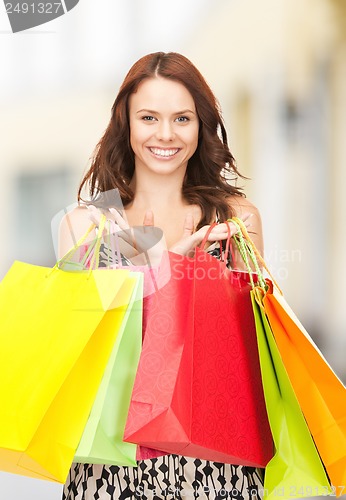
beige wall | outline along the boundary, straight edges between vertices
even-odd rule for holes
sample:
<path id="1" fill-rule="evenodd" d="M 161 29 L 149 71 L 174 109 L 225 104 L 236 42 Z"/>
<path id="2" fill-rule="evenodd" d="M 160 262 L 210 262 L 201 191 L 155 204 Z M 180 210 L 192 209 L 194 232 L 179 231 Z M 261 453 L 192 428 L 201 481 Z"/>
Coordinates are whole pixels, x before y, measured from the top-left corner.
<path id="1" fill-rule="evenodd" d="M 200 25 L 187 49 L 188 53 L 206 75 L 220 99 L 230 134 L 230 141 L 240 169 L 253 180 L 245 185 L 249 197 L 262 212 L 267 260 L 277 276 L 291 305 L 334 362 L 336 368 L 346 376 L 343 359 L 346 348 L 346 318 L 343 287 L 346 277 L 346 268 L 340 258 L 346 243 L 346 226 L 342 218 L 345 213 L 346 157 L 346 99 L 345 6 L 343 2 L 323 0 L 266 0 L 259 2 L 251 0 L 224 2 L 205 25 Z"/>
<path id="2" fill-rule="evenodd" d="M 18 177 L 27 175 L 40 177 L 52 172 L 66 171 L 69 181 L 65 192 L 57 193 L 54 183 L 47 186 L 48 192 L 39 194 L 42 198 L 42 218 L 39 222 L 45 225 L 44 231 L 48 239 L 52 238 L 50 231 L 50 220 L 55 212 L 75 202 L 78 184 L 88 164 L 88 160 L 109 119 L 112 94 L 106 90 L 95 92 L 83 90 L 65 95 L 44 96 L 40 95 L 29 100 L 10 100 L 3 105 L 0 126 L 0 134 L 3 139 L 1 147 L 1 170 L 3 181 L 0 186 L 0 208 L 6 216 L 1 218 L 0 223 L 1 234 L 8 235 L 9 241 L 4 241 L 0 248 L 0 274 L 4 274 L 14 258 L 25 258 L 36 263 L 43 262 L 47 265 L 54 263 L 54 255 L 51 248 L 48 256 L 47 248 L 40 248 L 34 256 L 28 249 L 17 248 L 27 244 L 19 235 L 26 229 L 20 226 L 25 223 L 25 213 L 18 216 L 17 209 L 20 194 L 17 190 Z M 44 204 L 44 200 L 50 201 L 57 195 L 57 204 Z M 51 206 L 52 212 L 45 219 L 47 206 Z"/>

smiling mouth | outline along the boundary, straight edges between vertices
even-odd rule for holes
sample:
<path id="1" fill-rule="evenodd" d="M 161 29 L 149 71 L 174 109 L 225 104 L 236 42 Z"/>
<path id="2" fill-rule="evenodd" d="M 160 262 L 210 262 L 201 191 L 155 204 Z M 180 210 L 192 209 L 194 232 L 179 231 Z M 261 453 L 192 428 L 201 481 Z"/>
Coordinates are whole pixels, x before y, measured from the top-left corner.
<path id="1" fill-rule="evenodd" d="M 150 152 L 154 154 L 155 156 L 163 158 L 168 158 L 173 156 L 179 152 L 180 150 L 179 148 L 169 149 L 153 148 L 149 147 Z"/>

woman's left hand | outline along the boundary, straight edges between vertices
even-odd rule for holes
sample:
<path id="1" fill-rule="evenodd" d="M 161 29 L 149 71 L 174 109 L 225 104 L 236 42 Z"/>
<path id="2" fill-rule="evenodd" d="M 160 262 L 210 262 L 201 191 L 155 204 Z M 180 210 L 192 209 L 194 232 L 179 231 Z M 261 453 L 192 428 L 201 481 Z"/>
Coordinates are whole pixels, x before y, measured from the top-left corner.
<path id="1" fill-rule="evenodd" d="M 194 233 L 194 221 L 192 215 L 188 214 L 185 219 L 182 239 L 168 249 L 171 251 L 183 255 L 192 256 L 196 246 L 200 245 L 207 233 L 211 225 L 206 225 L 204 226 Z M 237 231 L 236 226 L 231 221 L 220 223 L 214 226 L 208 237 L 208 243 L 227 239 L 230 234 L 231 238 Z M 247 213 L 241 216 L 241 217 L 246 227 L 250 227 L 250 221 L 251 213 Z"/>

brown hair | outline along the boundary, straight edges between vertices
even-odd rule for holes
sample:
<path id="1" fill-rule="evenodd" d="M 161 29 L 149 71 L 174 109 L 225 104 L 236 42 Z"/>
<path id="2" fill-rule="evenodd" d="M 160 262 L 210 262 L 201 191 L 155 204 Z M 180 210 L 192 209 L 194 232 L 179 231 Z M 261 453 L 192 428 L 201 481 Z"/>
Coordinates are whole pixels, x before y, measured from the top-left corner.
<path id="1" fill-rule="evenodd" d="M 234 158 L 228 147 L 227 136 L 219 105 L 212 91 L 199 71 L 187 58 L 180 54 L 172 52 L 159 52 L 145 55 L 133 65 L 127 74 L 112 107 L 111 119 L 103 136 L 97 145 L 93 154 L 91 167 L 85 175 L 78 190 L 78 201 L 81 201 L 81 191 L 87 184 L 95 206 L 104 206 L 107 201 L 107 192 L 118 188 L 124 207 L 133 200 L 134 194 L 129 185 L 135 169 L 134 155 L 130 143 L 130 135 L 128 109 L 129 96 L 136 91 L 141 82 L 146 79 L 158 76 L 176 81 L 184 85 L 193 97 L 199 119 L 199 136 L 197 149 L 189 161 L 182 188 L 183 197 L 188 203 L 200 205 L 202 212 L 202 217 L 196 229 L 211 223 L 215 208 L 221 221 L 234 214 L 226 199 L 231 195 L 244 195 L 240 188 L 230 185 L 229 181 L 235 180 L 237 176 L 244 177 L 237 170 Z"/>

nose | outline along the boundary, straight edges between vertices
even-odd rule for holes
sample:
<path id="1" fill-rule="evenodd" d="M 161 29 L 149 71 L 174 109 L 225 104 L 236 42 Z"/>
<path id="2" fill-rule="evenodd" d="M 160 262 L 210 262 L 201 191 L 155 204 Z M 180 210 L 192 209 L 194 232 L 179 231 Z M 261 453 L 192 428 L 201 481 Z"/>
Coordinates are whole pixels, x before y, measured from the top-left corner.
<path id="1" fill-rule="evenodd" d="M 173 123 L 168 120 L 160 120 L 158 124 L 156 135 L 157 139 L 163 141 L 171 141 L 173 140 L 175 135 Z"/>

